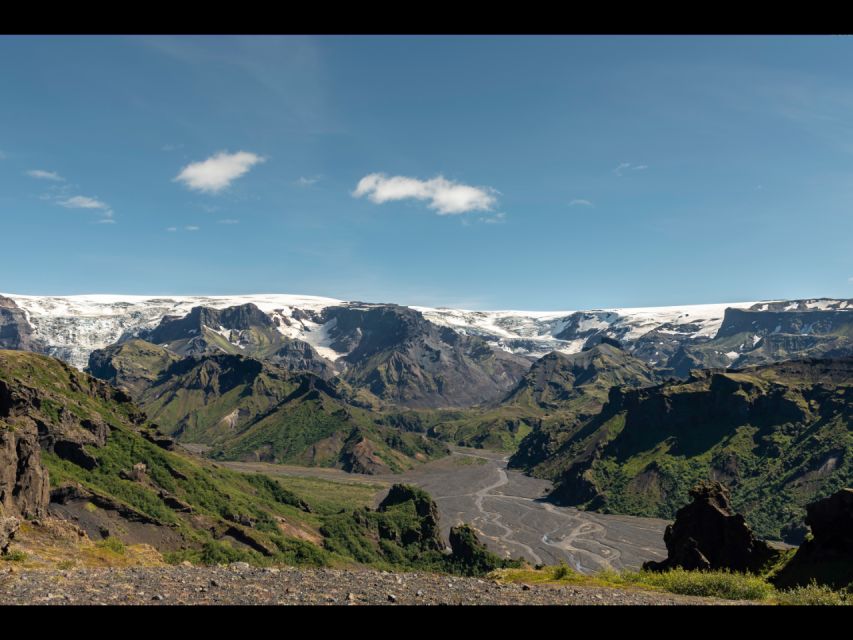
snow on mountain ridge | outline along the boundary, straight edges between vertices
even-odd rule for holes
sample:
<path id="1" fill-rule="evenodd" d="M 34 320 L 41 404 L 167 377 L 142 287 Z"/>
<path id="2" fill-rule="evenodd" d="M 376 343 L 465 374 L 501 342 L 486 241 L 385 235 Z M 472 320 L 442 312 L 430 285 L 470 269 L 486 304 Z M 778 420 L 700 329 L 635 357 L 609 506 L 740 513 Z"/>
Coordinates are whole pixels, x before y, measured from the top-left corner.
<path id="1" fill-rule="evenodd" d="M 346 354 L 330 349 L 329 327 L 318 323 L 303 314 L 293 314 L 296 310 L 319 313 L 328 306 L 359 304 L 318 296 L 279 294 L 261 294 L 226 296 L 160 296 L 114 295 L 37 296 L 0 294 L 10 298 L 25 311 L 35 333 L 49 345 L 50 353 L 80 368 L 87 366 L 89 352 L 116 342 L 122 337 L 157 325 L 165 315 L 184 316 L 195 306 L 206 306 L 218 309 L 252 303 L 271 316 L 282 334 L 309 342 L 322 356 L 333 360 Z M 496 347 L 530 357 L 540 357 L 554 350 L 569 353 L 580 352 L 588 333 L 606 330 L 623 340 L 632 341 L 656 328 L 693 337 L 712 337 L 720 327 L 726 307 L 749 308 L 755 302 L 664 307 L 624 308 L 565 311 L 481 311 L 411 306 L 435 324 L 449 327 L 462 333 L 483 337 Z M 556 338 L 574 321 L 581 335 Z"/>

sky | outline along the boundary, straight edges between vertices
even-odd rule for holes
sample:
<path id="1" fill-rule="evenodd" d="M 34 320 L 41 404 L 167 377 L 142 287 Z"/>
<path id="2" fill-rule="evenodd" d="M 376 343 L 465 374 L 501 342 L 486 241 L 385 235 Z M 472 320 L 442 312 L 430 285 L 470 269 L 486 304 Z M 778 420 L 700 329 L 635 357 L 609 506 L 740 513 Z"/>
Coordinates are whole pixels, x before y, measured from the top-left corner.
<path id="1" fill-rule="evenodd" d="M 247 36 L 1 36 L 0 46 L 0 292 L 38 295 L 101 293 L 199 295 L 270 293 L 312 294 L 350 300 L 478 309 L 558 310 L 853 296 L 853 37 L 353 36 L 291 37 Z"/>

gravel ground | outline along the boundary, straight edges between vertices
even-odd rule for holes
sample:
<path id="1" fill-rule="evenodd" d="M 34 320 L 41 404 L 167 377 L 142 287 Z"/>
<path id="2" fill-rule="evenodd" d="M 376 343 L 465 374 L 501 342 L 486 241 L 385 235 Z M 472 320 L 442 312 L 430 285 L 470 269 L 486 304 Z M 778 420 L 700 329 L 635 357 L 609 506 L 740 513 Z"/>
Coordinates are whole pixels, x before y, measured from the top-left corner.
<path id="1" fill-rule="evenodd" d="M 0 604 L 31 604 L 82 605 L 105 604 L 158 605 L 529 605 L 653 605 L 738 604 L 734 602 L 645 591 L 579 586 L 501 584 L 489 579 L 463 578 L 427 573 L 392 573 L 369 570 L 361 571 L 285 568 L 255 568 L 240 562 L 226 567 L 196 567 L 192 566 L 54 570 L 24 570 L 12 567 L 0 568 Z"/>

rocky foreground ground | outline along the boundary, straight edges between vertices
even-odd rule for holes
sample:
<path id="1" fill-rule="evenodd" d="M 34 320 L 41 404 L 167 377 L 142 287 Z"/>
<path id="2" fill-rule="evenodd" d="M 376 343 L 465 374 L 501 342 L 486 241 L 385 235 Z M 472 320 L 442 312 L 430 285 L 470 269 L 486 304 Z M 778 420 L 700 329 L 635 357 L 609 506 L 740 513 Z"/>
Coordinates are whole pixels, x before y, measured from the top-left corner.
<path id="1" fill-rule="evenodd" d="M 727 601 L 646 591 L 580 586 L 502 584 L 490 579 L 464 578 L 425 573 L 400 574 L 376 571 L 351 571 L 324 569 L 256 568 L 240 562 L 226 567 L 146 567 L 56 570 L 24 570 L 10 567 L 0 569 L 0 604 L 45 605 L 89 605 L 112 604 L 148 605 L 549 605 L 664 605 L 739 604 Z"/>

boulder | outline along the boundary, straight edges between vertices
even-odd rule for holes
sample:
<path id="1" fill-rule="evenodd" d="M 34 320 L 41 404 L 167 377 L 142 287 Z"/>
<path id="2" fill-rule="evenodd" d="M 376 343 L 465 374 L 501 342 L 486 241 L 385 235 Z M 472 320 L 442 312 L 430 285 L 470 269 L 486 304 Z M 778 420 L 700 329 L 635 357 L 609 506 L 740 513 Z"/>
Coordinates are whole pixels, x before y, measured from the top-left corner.
<path id="1" fill-rule="evenodd" d="M 5 426 L 0 419 L 0 511 L 7 516 L 21 516 L 29 518 L 39 518 L 45 515 L 49 500 L 49 486 L 48 473 L 41 463 L 41 453 L 34 427 L 23 423 L 16 425 L 15 429 Z"/>
<path id="2" fill-rule="evenodd" d="M 720 482 L 700 483 L 689 492 L 694 501 L 678 510 L 675 522 L 666 528 L 664 538 L 669 556 L 662 562 L 649 561 L 643 565 L 644 570 L 663 571 L 678 567 L 690 570 L 714 570 L 725 569 L 742 572 L 758 572 L 770 561 L 778 557 L 780 552 L 754 536 L 742 515 L 732 511 L 729 491 Z"/>
<path id="3" fill-rule="evenodd" d="M 6 554 L 12 540 L 20 525 L 20 519 L 13 517 L 4 517 L 0 514 L 0 554 Z"/>
<path id="4" fill-rule="evenodd" d="M 777 586 L 785 588 L 798 585 L 806 585 L 812 581 L 838 588 L 843 588 L 853 583 L 853 488 L 844 488 L 830 496 L 807 505 L 806 524 L 811 528 L 811 536 L 806 538 L 793 557 L 775 577 L 773 581 Z"/>

